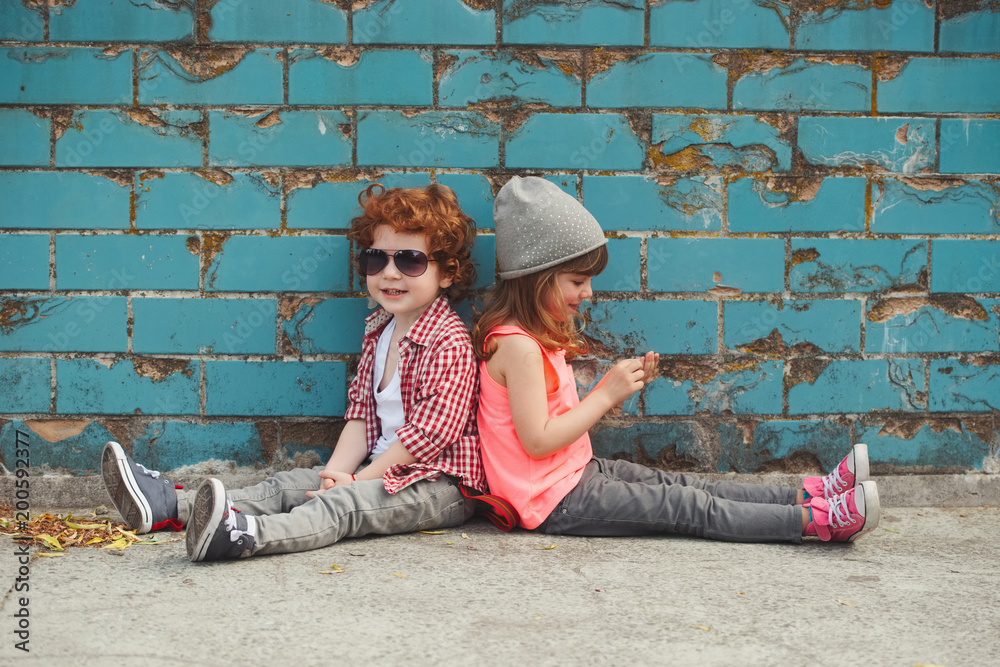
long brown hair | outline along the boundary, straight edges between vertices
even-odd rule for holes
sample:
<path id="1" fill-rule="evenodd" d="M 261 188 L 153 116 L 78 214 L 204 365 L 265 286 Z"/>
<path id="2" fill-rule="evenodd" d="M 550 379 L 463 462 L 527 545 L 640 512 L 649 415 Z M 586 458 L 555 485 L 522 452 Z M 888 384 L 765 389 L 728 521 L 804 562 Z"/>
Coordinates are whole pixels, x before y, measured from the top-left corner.
<path id="1" fill-rule="evenodd" d="M 545 306 L 546 301 L 555 296 L 561 300 L 561 291 L 556 280 L 561 273 L 576 273 L 594 277 L 604 270 L 608 261 L 606 244 L 586 254 L 550 268 L 534 273 L 500 282 L 487 296 L 484 311 L 477 319 L 473 331 L 474 352 L 481 361 L 490 359 L 497 348 L 495 342 L 487 345 L 485 339 L 490 330 L 508 320 L 514 320 L 534 337 L 548 350 L 565 349 L 567 360 L 586 353 L 587 345 L 581 334 L 585 320 L 582 315 L 572 312 L 569 321 L 558 320 Z"/>

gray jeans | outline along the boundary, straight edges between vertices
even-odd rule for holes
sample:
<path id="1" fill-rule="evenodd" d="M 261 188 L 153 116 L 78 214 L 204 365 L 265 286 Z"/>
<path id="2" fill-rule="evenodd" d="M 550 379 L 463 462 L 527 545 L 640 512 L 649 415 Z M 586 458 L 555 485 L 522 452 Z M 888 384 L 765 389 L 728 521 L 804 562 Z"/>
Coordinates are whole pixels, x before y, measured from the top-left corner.
<path id="1" fill-rule="evenodd" d="M 591 536 L 624 536 L 663 533 L 675 533 L 735 542 L 801 542 L 801 508 L 795 504 L 797 489 L 762 485 L 709 481 L 696 476 L 670 473 L 621 460 L 594 459 L 586 465 L 580 481 L 537 529 L 546 533 Z"/>
<path id="2" fill-rule="evenodd" d="M 374 534 L 396 534 L 456 526 L 471 518 L 475 505 L 462 496 L 456 479 L 443 474 L 435 481 L 421 480 L 410 485 L 393 495 L 386 492 L 381 479 L 356 482 L 347 487 L 331 489 L 310 500 L 304 493 L 319 489 L 321 466 L 312 469 L 302 468 L 281 472 L 254 486 L 229 491 L 234 507 L 244 513 L 257 517 L 258 534 L 251 555 L 299 552 L 331 545 L 345 538 Z M 195 493 L 182 491 L 178 495 L 179 520 L 186 525 Z"/>

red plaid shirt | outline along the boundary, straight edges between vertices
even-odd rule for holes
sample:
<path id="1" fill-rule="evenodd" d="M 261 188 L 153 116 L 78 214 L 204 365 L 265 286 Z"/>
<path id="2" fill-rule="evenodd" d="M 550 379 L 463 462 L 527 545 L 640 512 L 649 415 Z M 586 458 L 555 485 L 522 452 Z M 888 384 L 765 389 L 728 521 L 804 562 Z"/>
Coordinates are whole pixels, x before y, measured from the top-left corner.
<path id="1" fill-rule="evenodd" d="M 439 296 L 428 308 L 400 341 L 398 370 L 401 380 L 401 393 L 406 424 L 397 431 L 397 437 L 417 461 L 408 465 L 396 465 L 388 469 L 383 477 L 386 490 L 392 494 L 419 480 L 438 478 L 442 472 L 460 478 L 465 485 L 483 492 L 487 489 L 480 453 L 476 416 L 477 410 L 478 368 L 468 330 L 443 296 Z M 376 412 L 373 388 L 373 372 L 376 342 L 392 315 L 380 308 L 367 318 L 360 363 L 348 393 L 349 405 L 345 418 L 365 420 L 368 452 L 375 447 L 381 428 Z"/>

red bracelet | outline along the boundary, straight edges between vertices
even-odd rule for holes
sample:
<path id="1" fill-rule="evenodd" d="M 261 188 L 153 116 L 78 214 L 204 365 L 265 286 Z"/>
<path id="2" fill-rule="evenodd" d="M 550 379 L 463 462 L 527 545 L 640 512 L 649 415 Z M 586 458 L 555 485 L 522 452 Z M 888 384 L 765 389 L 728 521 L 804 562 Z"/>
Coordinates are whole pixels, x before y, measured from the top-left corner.
<path id="1" fill-rule="evenodd" d="M 357 481 L 355 476 L 354 474 L 350 475 L 352 476 L 352 481 Z"/>

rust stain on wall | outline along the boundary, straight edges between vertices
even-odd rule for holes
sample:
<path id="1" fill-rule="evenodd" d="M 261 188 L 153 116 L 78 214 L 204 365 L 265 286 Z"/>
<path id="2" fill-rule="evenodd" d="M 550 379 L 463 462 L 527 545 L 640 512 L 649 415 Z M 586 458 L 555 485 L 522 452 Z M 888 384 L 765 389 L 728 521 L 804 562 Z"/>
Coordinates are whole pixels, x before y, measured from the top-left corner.
<path id="1" fill-rule="evenodd" d="M 180 65 L 187 74 L 199 81 L 206 81 L 217 77 L 235 68 L 249 52 L 254 50 L 250 47 L 212 46 L 167 46 L 163 50 Z"/>
<path id="2" fill-rule="evenodd" d="M 781 358 L 793 355 L 816 355 L 824 352 L 821 348 L 809 342 L 801 342 L 790 347 L 783 341 L 783 337 L 779 330 L 775 327 L 767 337 L 761 338 L 744 345 L 737 346 L 738 351 L 746 353 L 762 355 L 774 358 Z"/>
<path id="3" fill-rule="evenodd" d="M 316 50 L 316 53 L 325 59 L 334 62 L 343 67 L 349 67 L 358 63 L 362 52 L 361 48 L 344 46 L 335 46 Z"/>
<path id="4" fill-rule="evenodd" d="M 162 381 L 171 375 L 179 372 L 186 376 L 191 376 L 194 372 L 188 360 L 165 359 L 155 358 L 137 358 L 132 360 L 133 366 L 137 374 L 150 379 L 154 382 L 158 382 Z"/>
<path id="5" fill-rule="evenodd" d="M 195 236 L 189 236 L 186 241 L 186 246 L 189 252 L 197 257 L 200 253 L 201 245 L 199 237 Z"/>
<path id="6" fill-rule="evenodd" d="M 617 50 L 609 50 L 599 47 L 591 51 L 587 60 L 587 65 L 586 78 L 588 81 L 596 75 L 606 71 L 619 62 L 624 62 L 633 59 L 639 55 L 634 52 Z"/>
<path id="7" fill-rule="evenodd" d="M 791 266 L 795 266 L 799 264 L 814 261 L 822 255 L 814 248 L 806 248 L 804 249 L 798 249 L 793 251 L 791 257 Z"/>
<path id="8" fill-rule="evenodd" d="M 983 306 L 976 300 L 968 296 L 960 294 L 936 294 L 925 297 L 914 297 L 888 298 L 880 300 L 873 305 L 867 314 L 867 319 L 872 322 L 885 322 L 894 317 L 907 315 L 916 311 L 923 307 L 931 307 L 941 310 L 951 317 L 979 321 L 989 320 L 989 315 Z"/>
<path id="9" fill-rule="evenodd" d="M 661 358 L 658 368 L 660 376 L 674 381 L 690 381 L 696 384 L 703 385 L 714 379 L 722 370 L 718 364 L 710 361 L 697 361 L 683 357 Z"/>
<path id="10" fill-rule="evenodd" d="M 255 123 L 257 127 L 264 129 L 280 124 L 282 122 L 278 111 L 272 111 Z"/>
<path id="11" fill-rule="evenodd" d="M 24 424 L 33 432 L 40 437 L 48 442 L 58 442 L 62 440 L 80 435 L 91 422 L 91 420 L 82 419 L 84 420 L 41 420 L 25 421 Z"/>
<path id="12" fill-rule="evenodd" d="M 889 436 L 909 440 L 915 437 L 921 429 L 928 426 L 936 433 L 940 433 L 946 430 L 950 430 L 961 434 L 966 431 L 974 434 L 984 443 L 991 443 L 995 427 L 990 419 L 927 418 L 921 419 L 889 418 L 884 421 L 879 436 Z"/>
<path id="13" fill-rule="evenodd" d="M 813 384 L 819 377 L 831 362 L 831 359 L 812 356 L 800 356 L 789 359 L 786 365 L 785 387 L 788 389 L 800 383 L 806 382 Z"/>
<path id="14" fill-rule="evenodd" d="M 199 170 L 192 173 L 198 176 L 217 185 L 224 186 L 229 185 L 234 180 L 232 175 L 227 172 L 220 170 Z"/>
<path id="15" fill-rule="evenodd" d="M 78 119 L 74 118 L 73 110 L 62 108 L 51 109 L 51 121 L 54 132 L 54 136 L 56 140 L 62 137 L 68 128 L 72 126 L 76 129 L 82 130 L 82 126 Z"/>
<path id="16" fill-rule="evenodd" d="M 763 183 L 769 191 L 783 193 L 789 195 L 789 202 L 807 202 L 815 198 L 823 183 L 823 176 L 770 176 Z"/>
<path id="17" fill-rule="evenodd" d="M 89 171 L 85 173 L 90 175 L 103 177 L 108 179 L 122 187 L 131 187 L 133 180 L 133 176 L 132 172 L 125 170 L 104 170 L 100 171 Z"/>

